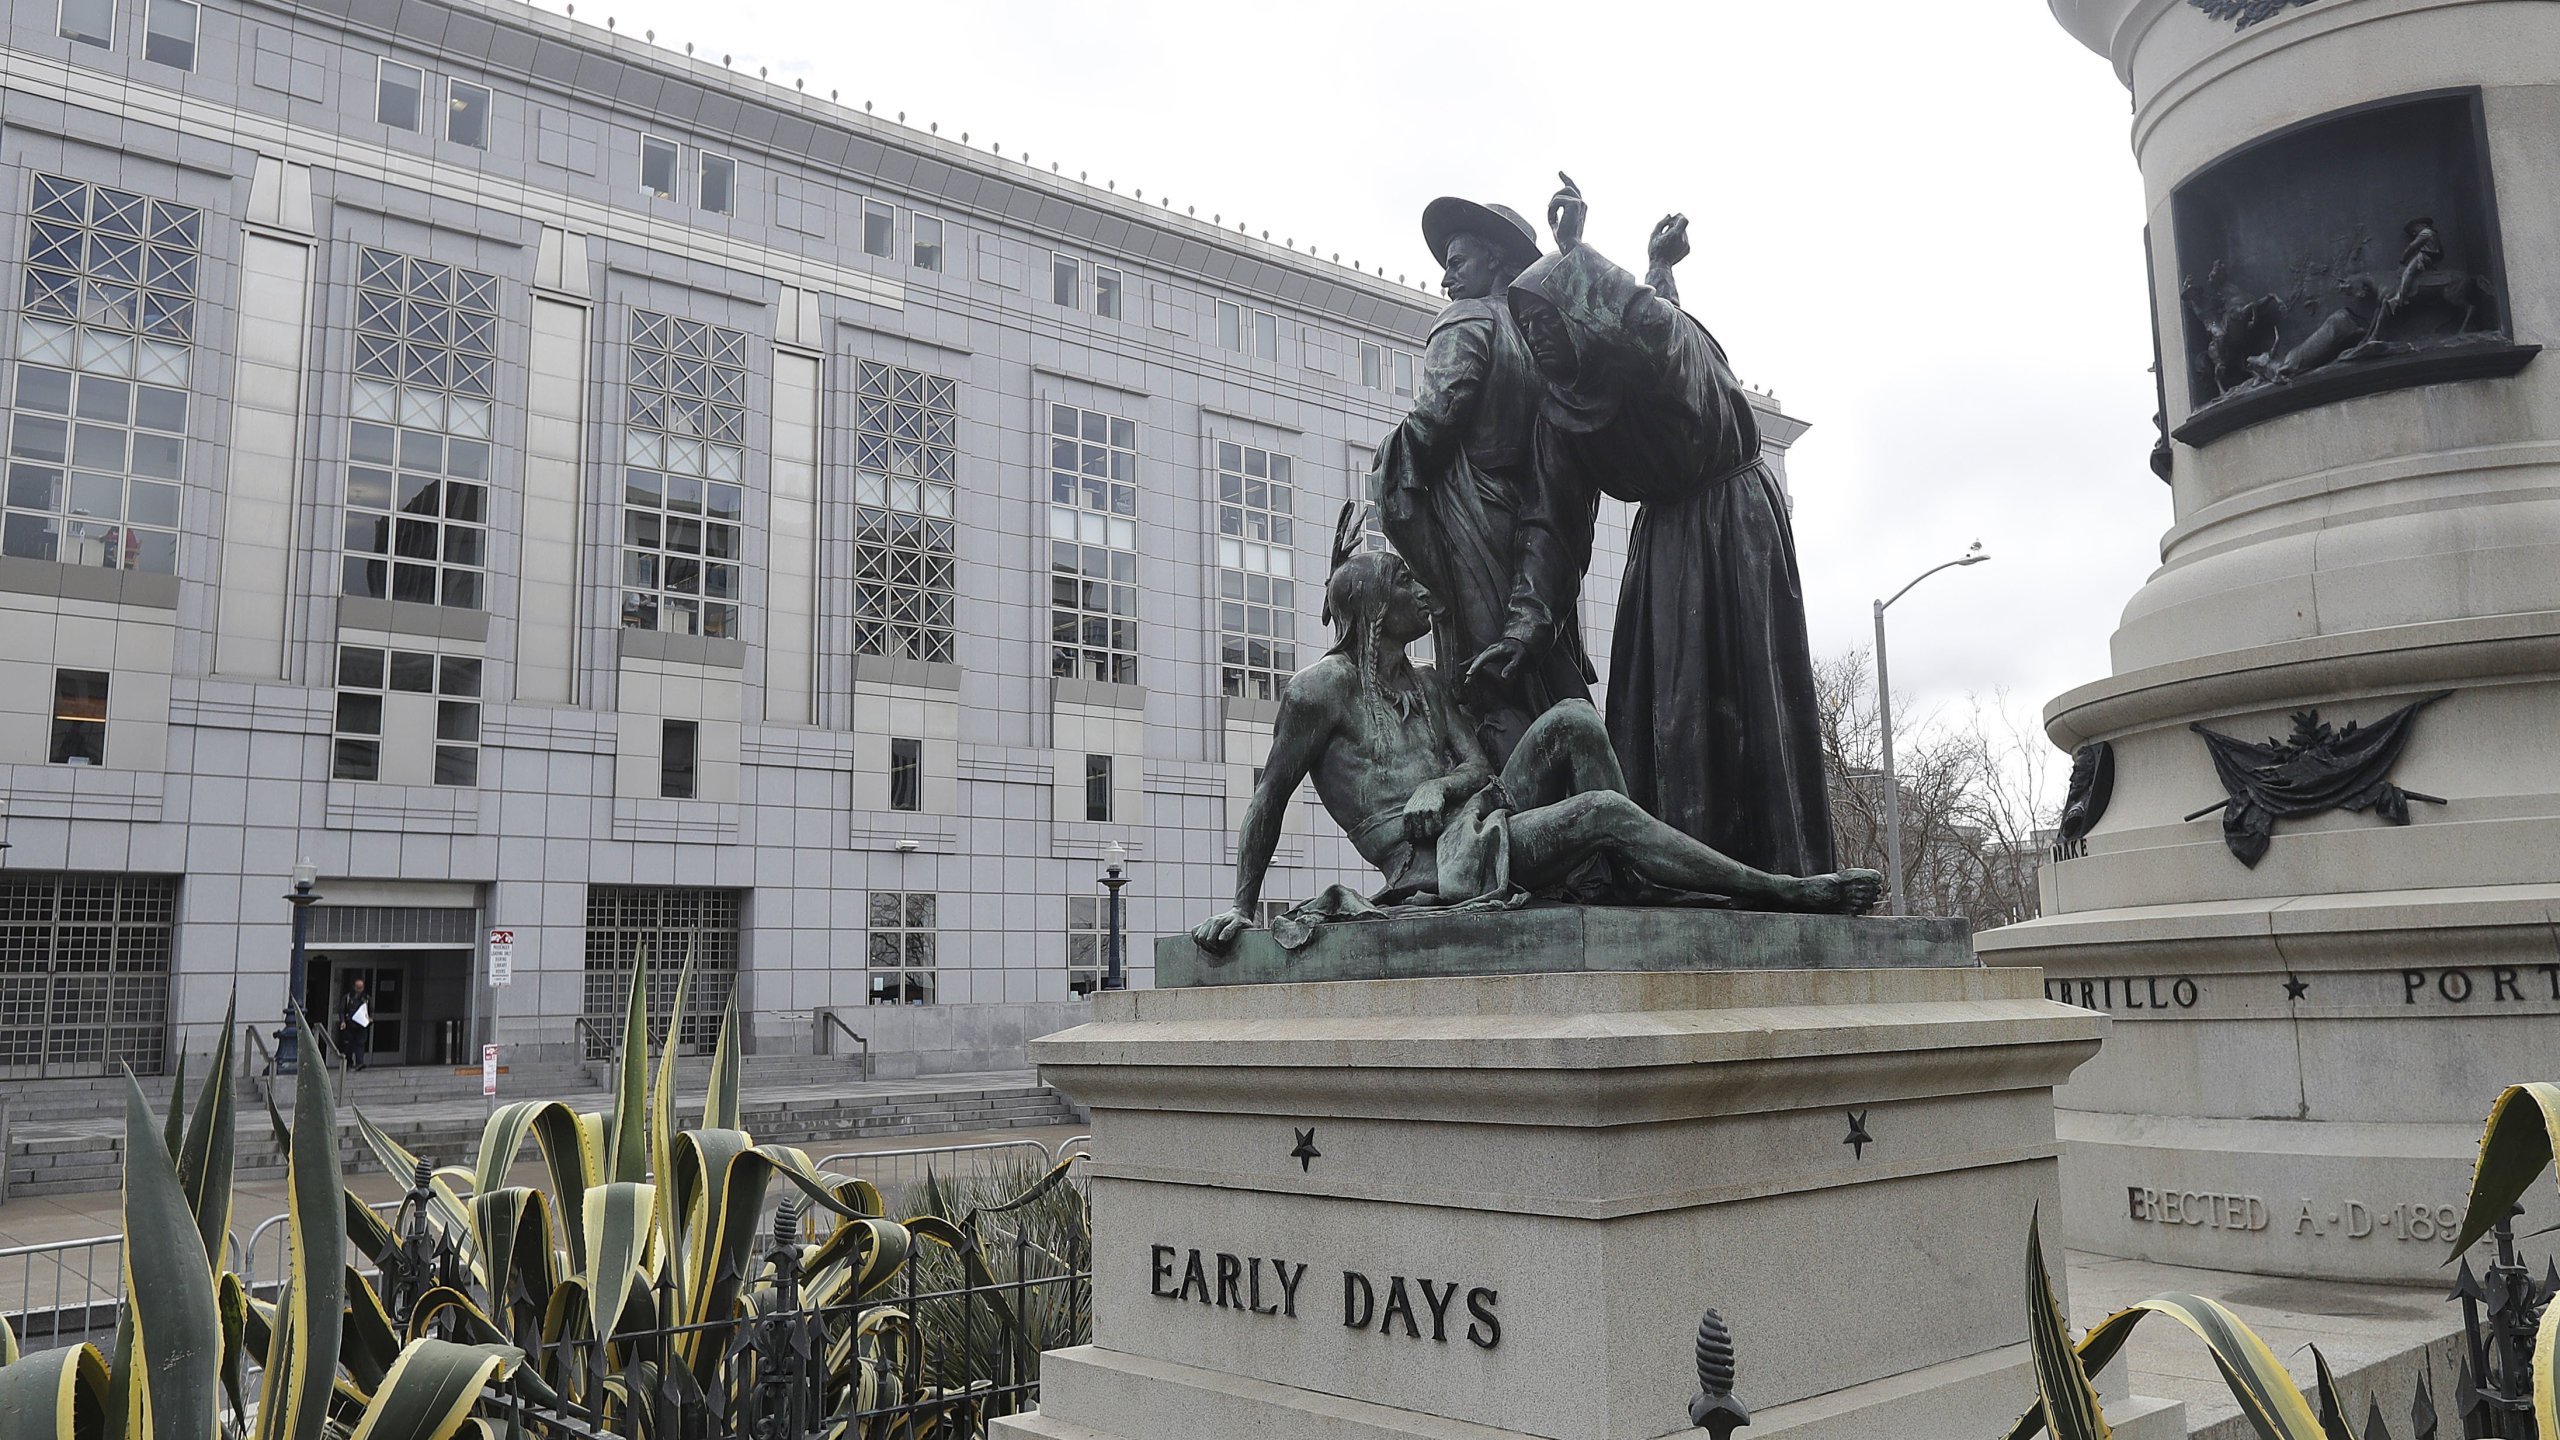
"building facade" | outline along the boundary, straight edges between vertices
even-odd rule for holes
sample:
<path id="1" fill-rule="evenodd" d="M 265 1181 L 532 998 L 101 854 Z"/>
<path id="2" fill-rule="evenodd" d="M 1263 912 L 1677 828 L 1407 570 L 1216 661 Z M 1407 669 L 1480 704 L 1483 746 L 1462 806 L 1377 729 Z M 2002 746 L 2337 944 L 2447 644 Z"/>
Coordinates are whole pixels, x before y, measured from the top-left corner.
<path id="1" fill-rule="evenodd" d="M 0 35 L 7 477 L 0 531 L 0 1079 L 90 1074 L 209 1046 L 235 986 L 243 1017 L 268 1024 L 284 1003 L 294 866 L 312 862 L 311 1006 L 368 979 L 379 1062 L 448 1063 L 487 1040 L 566 1053 L 582 1019 L 617 1014 L 635 956 L 649 957 L 662 1012 L 690 958 L 699 1015 L 735 984 L 758 1047 L 806 1048 L 833 1014 L 867 1036 L 887 1070 L 982 1068 L 1075 1016 L 1108 946 L 1100 871 L 1124 856 L 1132 984 L 1148 983 L 1149 943 L 1226 903 L 1235 828 L 1287 676 L 1327 646 L 1316 619 L 1330 521 L 1407 401 L 1436 298 L 1283 243 L 528 7 L 480 0 L 27 0 Z M 1293 807 L 1269 896 L 1294 901 L 1366 868 L 1305 797 Z M 1593 595 L 1614 596 L 1624 517 L 1605 516 Z M 512 932 L 510 984 L 488 986 L 490 931 Z"/>

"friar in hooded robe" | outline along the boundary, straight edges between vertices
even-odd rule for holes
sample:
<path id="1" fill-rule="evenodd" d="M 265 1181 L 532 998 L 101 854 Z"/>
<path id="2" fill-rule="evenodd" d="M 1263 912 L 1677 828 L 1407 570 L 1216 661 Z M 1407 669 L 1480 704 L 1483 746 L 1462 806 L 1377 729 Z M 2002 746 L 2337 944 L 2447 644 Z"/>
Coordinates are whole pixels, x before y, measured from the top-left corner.
<path id="1" fill-rule="evenodd" d="M 1673 217 L 1656 230 L 1650 287 L 1581 242 L 1586 203 L 1567 176 L 1547 214 L 1558 248 L 1512 281 L 1508 300 L 1547 386 L 1535 441 L 1542 482 L 1557 496 L 1606 494 L 1637 505 L 1613 637 L 1605 721 L 1631 794 L 1648 812 L 1732 858 L 1762 871 L 1803 876 L 1832 871 L 1834 851 L 1802 592 L 1784 494 L 1763 453 L 1754 413 L 1717 340 L 1675 302 L 1662 256 L 1685 249 L 1685 218 Z"/>

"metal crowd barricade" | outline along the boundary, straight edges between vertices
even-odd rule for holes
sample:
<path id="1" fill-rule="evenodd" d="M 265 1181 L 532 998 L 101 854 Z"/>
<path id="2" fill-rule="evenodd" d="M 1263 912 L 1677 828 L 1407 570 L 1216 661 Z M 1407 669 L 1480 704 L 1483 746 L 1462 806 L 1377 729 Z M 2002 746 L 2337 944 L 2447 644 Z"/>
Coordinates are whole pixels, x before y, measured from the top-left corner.
<path id="1" fill-rule="evenodd" d="M 116 1308 L 124 1294 L 123 1236 L 117 1234 L 0 1248 L 0 1318 L 6 1319 L 27 1349 L 41 1349 L 73 1344 L 114 1328 Z M 236 1268 L 242 1252 L 237 1235 L 226 1237 L 226 1261 Z"/>
<path id="2" fill-rule="evenodd" d="M 1038 1140 L 1025 1139 L 944 1146 L 932 1146 L 832 1153 L 816 1160 L 817 1169 L 848 1174 L 871 1181 L 880 1190 L 891 1215 L 911 1213 L 928 1174 L 943 1183 L 971 1181 L 1023 1165 L 1043 1170 L 1056 1161 L 1052 1150 Z"/>

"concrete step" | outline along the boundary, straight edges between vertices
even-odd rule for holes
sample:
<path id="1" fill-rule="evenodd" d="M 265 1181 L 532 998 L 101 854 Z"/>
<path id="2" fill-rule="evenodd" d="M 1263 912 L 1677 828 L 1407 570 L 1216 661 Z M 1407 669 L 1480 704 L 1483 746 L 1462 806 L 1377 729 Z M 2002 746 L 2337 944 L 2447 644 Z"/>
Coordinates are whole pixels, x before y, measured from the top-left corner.
<path id="1" fill-rule="evenodd" d="M 760 1141 L 796 1145 L 820 1155 L 839 1145 L 894 1137 L 927 1143 L 938 1134 L 1050 1127 L 1079 1123 L 1077 1111 L 1065 1098 L 1021 1076 L 977 1080 L 861 1083 L 838 1077 L 783 1093 L 780 1086 L 749 1086 L 741 1120 Z M 6 1157 L 10 1195 L 56 1195 L 114 1188 L 121 1180 L 122 1118 L 119 1113 L 15 1125 Z M 357 1094 L 367 1116 L 406 1148 L 440 1165 L 463 1163 L 477 1151 L 486 1117 L 476 1095 L 461 1103 L 443 1098 L 382 1106 Z M 261 1106 L 244 1103 L 235 1150 L 235 1172 L 243 1178 L 281 1174 L 286 1163 Z M 372 1168 L 373 1157 L 354 1128 L 352 1117 L 341 1113 L 339 1154 L 352 1171 Z M 576 1109 L 594 1108 L 606 1098 L 599 1091 L 559 1094 Z M 699 1123 L 698 1089 L 678 1110 L 680 1123 Z"/>

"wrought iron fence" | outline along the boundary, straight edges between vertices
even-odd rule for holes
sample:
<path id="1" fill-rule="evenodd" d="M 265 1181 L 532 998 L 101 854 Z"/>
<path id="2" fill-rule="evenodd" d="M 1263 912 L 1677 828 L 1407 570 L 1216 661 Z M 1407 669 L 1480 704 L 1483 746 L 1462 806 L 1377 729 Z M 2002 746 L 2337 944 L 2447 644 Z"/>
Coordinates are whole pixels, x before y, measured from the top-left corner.
<path id="1" fill-rule="evenodd" d="M 532 1349 L 533 1369 L 584 1376 L 597 1383 L 568 1388 L 544 1382 L 502 1382 L 491 1402 L 526 1437 L 813 1440 L 818 1437 L 892 1435 L 908 1440 L 976 1440 L 992 1419 L 1037 1407 L 1041 1352 L 1090 1338 L 1091 1242 L 1081 1234 L 1061 1254 L 1034 1243 L 1022 1228 L 989 1246 L 976 1213 L 958 1221 L 952 1254 L 961 1284 L 928 1286 L 911 1260 L 887 1289 L 845 1303 L 807 1303 L 800 1289 L 807 1241 L 798 1195 L 781 1202 L 760 1259 L 748 1261 L 751 1302 L 726 1319 L 618 1328 L 609 1351 L 621 1359 L 607 1380 L 608 1346 L 591 1336 L 561 1336 Z M 401 1333 L 427 1297 L 459 1282 L 463 1261 L 450 1241 L 429 1231 L 423 1199 L 415 1191 L 401 1217 L 400 1245 L 379 1270 L 385 1312 Z M 651 1316 L 671 1316 L 678 1301 L 669 1267 L 644 1280 Z M 445 1307 L 418 1332 L 458 1340 Z"/>

